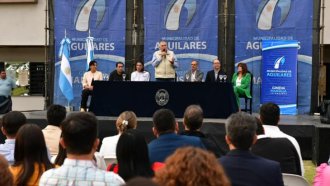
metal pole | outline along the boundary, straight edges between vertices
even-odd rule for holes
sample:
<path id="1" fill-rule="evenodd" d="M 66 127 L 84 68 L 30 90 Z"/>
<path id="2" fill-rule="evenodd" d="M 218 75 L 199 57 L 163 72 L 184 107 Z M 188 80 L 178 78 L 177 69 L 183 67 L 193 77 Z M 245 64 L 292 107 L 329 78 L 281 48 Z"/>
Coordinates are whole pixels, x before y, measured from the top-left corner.
<path id="1" fill-rule="evenodd" d="M 44 109 L 45 111 L 47 107 L 48 95 L 48 91 L 47 93 L 48 87 L 48 83 L 47 70 L 48 52 L 47 48 L 48 44 L 48 0 L 46 0 L 45 13 L 45 53 L 44 70 L 44 77 L 45 75 L 44 84 L 44 91 L 45 95 L 44 100 Z"/>

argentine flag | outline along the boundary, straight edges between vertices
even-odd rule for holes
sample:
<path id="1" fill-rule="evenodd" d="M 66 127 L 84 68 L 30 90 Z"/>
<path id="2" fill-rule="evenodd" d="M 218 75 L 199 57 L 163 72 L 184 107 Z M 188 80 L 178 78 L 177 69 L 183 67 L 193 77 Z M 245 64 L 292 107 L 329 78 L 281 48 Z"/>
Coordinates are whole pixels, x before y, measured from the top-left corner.
<path id="1" fill-rule="evenodd" d="M 87 60 L 86 71 L 88 71 L 89 67 L 90 60 L 91 62 L 94 58 L 94 51 L 93 40 L 94 38 L 89 36 L 89 37 L 86 38 L 87 48 L 86 54 L 87 56 Z"/>
<path id="2" fill-rule="evenodd" d="M 70 45 L 71 41 L 67 38 L 65 37 L 61 42 L 61 48 L 60 46 L 59 56 L 61 59 L 61 68 L 59 78 L 59 86 L 63 94 L 69 103 L 73 100 L 73 93 L 72 82 L 71 69 L 69 60 L 70 52 Z"/>

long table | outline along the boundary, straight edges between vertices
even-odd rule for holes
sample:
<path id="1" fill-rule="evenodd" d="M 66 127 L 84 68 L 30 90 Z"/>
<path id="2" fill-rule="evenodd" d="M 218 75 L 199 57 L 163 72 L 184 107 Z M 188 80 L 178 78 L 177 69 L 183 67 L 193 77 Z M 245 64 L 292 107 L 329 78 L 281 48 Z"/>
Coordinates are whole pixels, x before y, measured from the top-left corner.
<path id="1" fill-rule="evenodd" d="M 122 112 L 128 110 L 134 111 L 138 117 L 151 117 L 156 110 L 162 108 L 167 108 L 172 110 L 176 117 L 182 117 L 186 107 L 192 104 L 199 104 L 203 109 L 205 118 L 226 118 L 231 114 L 238 111 L 236 100 L 233 92 L 233 88 L 231 83 L 181 82 L 121 82 L 95 81 L 94 86 L 93 93 L 89 110 L 98 116 L 117 116 Z"/>

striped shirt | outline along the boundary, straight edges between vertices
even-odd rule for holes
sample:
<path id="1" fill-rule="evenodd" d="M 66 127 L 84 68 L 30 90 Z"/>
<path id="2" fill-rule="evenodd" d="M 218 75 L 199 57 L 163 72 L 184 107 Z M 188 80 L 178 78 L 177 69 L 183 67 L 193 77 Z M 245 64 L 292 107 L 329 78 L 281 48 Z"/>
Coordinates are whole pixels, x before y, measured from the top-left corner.
<path id="1" fill-rule="evenodd" d="M 39 184 L 41 186 L 51 186 L 55 185 L 60 186 L 117 186 L 122 185 L 126 182 L 119 176 L 111 172 L 107 172 L 103 170 L 97 168 L 93 161 L 89 160 L 76 160 L 66 158 L 62 166 L 58 168 L 48 170 L 42 175 Z"/>

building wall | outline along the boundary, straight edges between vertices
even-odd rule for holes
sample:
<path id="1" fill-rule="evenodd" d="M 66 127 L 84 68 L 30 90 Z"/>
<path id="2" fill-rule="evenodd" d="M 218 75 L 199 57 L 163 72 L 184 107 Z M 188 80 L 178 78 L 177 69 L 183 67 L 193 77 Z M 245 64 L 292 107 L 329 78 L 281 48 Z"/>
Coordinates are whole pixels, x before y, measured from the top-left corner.
<path id="1" fill-rule="evenodd" d="M 328 0 L 323 0 L 325 3 L 324 20 L 324 44 L 330 44 L 330 1 Z M 321 18 L 322 20 L 322 16 L 321 14 Z"/>
<path id="2" fill-rule="evenodd" d="M 26 4 L 19 3 L 17 4 L 0 4 L 0 46 L 36 46 L 45 45 L 45 18 L 46 0 L 38 0 L 38 3 Z"/>

